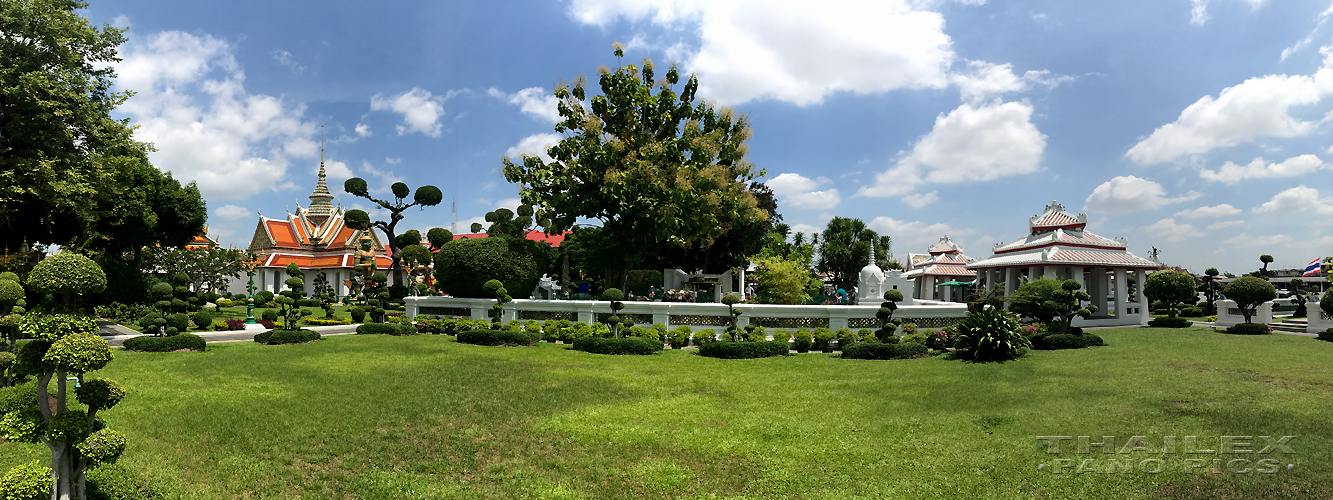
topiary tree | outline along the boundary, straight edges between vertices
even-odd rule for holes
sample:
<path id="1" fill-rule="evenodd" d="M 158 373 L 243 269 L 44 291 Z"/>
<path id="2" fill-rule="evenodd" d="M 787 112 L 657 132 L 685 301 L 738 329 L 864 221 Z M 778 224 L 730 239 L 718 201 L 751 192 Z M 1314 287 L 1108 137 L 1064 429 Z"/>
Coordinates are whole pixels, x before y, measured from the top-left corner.
<path id="1" fill-rule="evenodd" d="M 1292 316 L 1298 318 L 1308 317 L 1308 313 L 1306 305 L 1308 299 L 1306 296 L 1306 291 L 1302 278 L 1292 278 L 1289 284 L 1288 290 L 1293 302 L 1298 305 Z"/>
<path id="2" fill-rule="evenodd" d="M 728 316 L 728 326 L 725 331 L 725 334 L 730 336 L 733 341 L 737 341 L 742 340 L 742 336 L 739 331 L 737 325 L 737 321 L 742 312 L 734 308 L 734 305 L 742 301 L 739 295 L 734 293 L 727 293 L 722 296 L 721 302 L 728 306 L 729 315 Z"/>
<path id="3" fill-rule="evenodd" d="M 1197 300 L 1194 277 L 1188 273 L 1168 270 L 1154 273 L 1148 276 L 1144 288 L 1144 294 L 1152 301 L 1160 301 L 1165 303 L 1168 315 L 1173 318 L 1177 315 L 1176 304 L 1188 302 L 1193 298 Z"/>
<path id="4" fill-rule="evenodd" d="M 349 228 L 366 231 L 372 227 L 380 229 L 386 237 L 385 243 L 391 246 L 392 261 L 390 270 L 394 275 L 395 284 L 402 282 L 398 241 L 395 231 L 396 226 L 404 217 L 403 212 L 415 206 L 425 207 L 438 205 L 442 200 L 442 193 L 437 187 L 430 185 L 421 186 L 413 192 L 406 184 L 399 182 L 392 184 L 390 188 L 394 198 L 392 200 L 375 198 L 369 193 L 366 181 L 360 178 L 353 177 L 344 181 L 344 190 L 349 194 L 369 200 L 388 213 L 387 220 L 372 221 L 363 211 L 355 210 L 349 211 L 345 219 Z M 353 212 L 360 212 L 354 221 L 351 216 Z M 414 243 L 420 244 L 420 235 L 418 234 Z M 407 202 L 408 195 L 412 195 L 412 202 Z"/>
<path id="5" fill-rule="evenodd" d="M 896 303 L 905 299 L 901 291 L 896 289 L 886 290 L 883 297 L 884 299 L 876 315 L 880 322 L 880 329 L 875 332 L 875 336 L 883 343 L 890 343 L 895 342 L 889 338 L 896 335 L 895 332 L 901 321 L 892 317 L 898 307 Z"/>
<path id="6" fill-rule="evenodd" d="M 1054 317 L 1061 323 L 1062 329 L 1061 333 L 1068 334 L 1073 318 L 1077 317 L 1088 318 L 1098 309 L 1095 305 L 1082 306 L 1082 302 L 1090 299 L 1090 294 L 1080 290 L 1083 285 L 1075 280 L 1065 280 L 1060 285 L 1060 289 L 1053 292 L 1050 300 L 1043 304 L 1043 309 L 1052 312 Z M 1189 287 L 1192 289 L 1192 278 Z"/>
<path id="7" fill-rule="evenodd" d="M 1204 313 L 1208 315 L 1216 314 L 1216 303 L 1217 293 L 1221 291 L 1222 287 L 1217 281 L 1217 277 L 1221 275 L 1220 271 L 1215 268 L 1208 268 L 1200 279 L 1201 283 L 1197 290 L 1205 294 L 1206 302 Z"/>
<path id="8" fill-rule="evenodd" d="M 325 313 L 325 318 L 335 318 L 334 305 L 336 298 L 335 288 L 329 283 L 326 273 L 322 270 L 317 273 L 313 283 L 313 297 L 320 301 L 320 305 Z"/>
<path id="9" fill-rule="evenodd" d="M 493 279 L 486 282 L 482 287 L 497 300 L 496 304 L 492 307 L 492 323 L 493 329 L 501 329 L 501 323 L 504 309 L 504 305 L 512 300 L 502 282 L 498 280 Z"/>
<path id="10" fill-rule="evenodd" d="M 27 284 L 30 289 L 36 292 L 60 297 L 62 303 L 68 305 L 75 296 L 100 293 L 107 287 L 106 273 L 92 259 L 69 251 L 64 251 L 58 254 L 45 258 L 36 265 L 28 275 Z"/>
<path id="11" fill-rule="evenodd" d="M 1268 264 L 1274 262 L 1274 258 L 1271 255 L 1263 254 L 1259 257 L 1262 264 L 1261 268 L 1258 272 L 1257 276 L 1262 278 L 1266 278 L 1270 276 L 1269 272 L 1267 269 Z"/>
<path id="12" fill-rule="evenodd" d="M 507 289 L 526 293 L 536 288 L 542 274 L 546 271 L 549 260 L 547 244 L 525 239 L 501 238 L 460 239 L 444 245 L 434 257 L 436 286 L 442 291 L 456 297 L 475 298 L 488 298 L 494 296 L 482 288 L 489 279 L 499 279 Z"/>
<path id="13" fill-rule="evenodd" d="M 305 297 L 303 275 L 297 264 L 291 263 L 284 270 L 289 277 L 285 282 L 288 290 L 280 292 L 280 296 L 273 298 L 280 308 L 279 313 L 283 319 L 282 330 L 299 330 L 299 323 L 300 319 L 311 314 L 311 312 L 299 306 L 297 302 Z"/>
<path id="14" fill-rule="evenodd" d="M 1223 290 L 1224 295 L 1229 299 L 1235 302 L 1245 320 L 1245 323 L 1251 323 L 1258 306 L 1265 302 L 1276 299 L 1276 288 L 1266 280 L 1251 276 L 1243 276 L 1226 285 Z"/>
<path id="15" fill-rule="evenodd" d="M 602 292 L 601 297 L 606 300 L 610 301 L 611 315 L 606 318 L 606 322 L 611 328 L 614 337 L 619 338 L 619 327 L 622 319 L 618 316 L 618 312 L 624 308 L 624 303 L 620 301 L 624 299 L 624 294 L 619 288 L 608 288 Z"/>
<path id="16" fill-rule="evenodd" d="M 37 375 L 37 397 L 32 406 L 9 412 L 0 419 L 0 432 L 7 441 L 46 444 L 52 454 L 52 482 L 49 499 L 86 498 L 85 471 L 91 466 L 114 462 L 126 448 L 124 435 L 107 428 L 97 417 L 98 412 L 112 408 L 123 398 L 125 391 L 115 382 L 107 380 L 83 380 L 84 374 L 104 368 L 113 358 L 109 344 L 96 334 L 98 327 L 94 318 L 84 315 L 55 314 L 51 315 L 28 315 L 19 329 L 35 339 L 20 347 L 16 362 L 22 371 Z M 67 405 L 69 374 L 81 381 L 73 392 L 78 402 L 87 407 L 87 411 Z M 48 388 L 53 379 L 57 386 L 56 395 L 48 395 Z"/>
<path id="17" fill-rule="evenodd" d="M 1043 323 L 1052 321 L 1056 315 L 1055 311 L 1045 307 L 1046 303 L 1052 300 L 1057 290 L 1061 290 L 1061 281 L 1052 279 L 1040 278 L 1028 282 L 1018 287 L 1010 298 L 1010 311 L 1024 317 L 1032 318 Z"/>

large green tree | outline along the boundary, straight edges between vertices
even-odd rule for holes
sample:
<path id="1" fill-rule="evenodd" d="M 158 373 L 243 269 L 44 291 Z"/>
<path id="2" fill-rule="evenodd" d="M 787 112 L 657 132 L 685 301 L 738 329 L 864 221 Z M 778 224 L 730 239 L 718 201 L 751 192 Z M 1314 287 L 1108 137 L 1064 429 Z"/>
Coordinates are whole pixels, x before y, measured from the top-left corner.
<path id="1" fill-rule="evenodd" d="M 0 1 L 0 97 L 0 228 L 0 246 L 17 249 L 25 239 L 32 244 L 68 244 L 82 234 L 94 208 L 90 202 L 110 180 L 108 163 L 114 161 L 105 151 L 109 144 L 120 144 L 128 134 L 127 122 L 110 119 L 109 112 L 128 97 L 128 93 L 111 92 L 118 46 L 124 41 L 123 30 L 109 26 L 95 27 L 77 12 L 88 4 L 74 0 Z"/>
<path id="2" fill-rule="evenodd" d="M 406 184 L 401 182 L 393 183 L 390 188 L 394 199 L 379 199 L 371 195 L 365 180 L 353 177 L 344 182 L 344 189 L 347 193 L 369 200 L 389 213 L 387 220 L 371 220 L 366 212 L 359 210 L 349 210 L 344 220 L 348 227 L 359 230 L 368 230 L 373 227 L 381 230 L 386 237 L 385 242 L 391 249 L 392 259 L 390 271 L 394 277 L 395 284 L 403 284 L 400 253 L 401 248 L 398 244 L 396 229 L 398 223 L 405 218 L 404 212 L 413 207 L 425 207 L 438 205 L 442 200 L 442 192 L 434 185 L 424 185 L 412 192 Z M 406 201 L 409 195 L 413 196 L 411 202 Z"/>
<path id="3" fill-rule="evenodd" d="M 547 151 L 550 163 L 535 155 L 524 155 L 518 163 L 504 157 L 502 170 L 507 180 L 519 185 L 523 201 L 536 209 L 535 219 L 549 234 L 571 229 L 579 219 L 598 221 L 618 251 L 614 265 L 617 288 L 625 289 L 629 273 L 647 252 L 668 246 L 708 248 L 735 228 L 770 219 L 748 184 L 765 173 L 744 159 L 750 131 L 748 118 L 696 99 L 699 81 L 691 75 L 680 88 L 681 76 L 673 65 L 660 80 L 651 61 L 645 59 L 641 67 L 630 64 L 614 70 L 601 70 L 598 82 L 601 95 L 589 95 L 582 77 L 571 85 L 558 84 L 554 91 L 561 119 L 554 128 L 565 137 Z M 614 55 L 624 56 L 618 46 Z"/>
<path id="4" fill-rule="evenodd" d="M 865 223 L 859 219 L 839 217 L 833 217 L 828 223 L 819 245 L 819 255 L 814 267 L 819 271 L 832 274 L 832 282 L 835 287 L 850 290 L 857 285 L 860 270 L 867 265 L 870 251 L 873 244 L 877 265 L 884 267 L 890 255 L 891 241 L 887 235 L 882 237 L 873 230 L 867 228 Z"/>
<path id="5" fill-rule="evenodd" d="M 1176 305 L 1182 303 L 1191 303 L 1191 299 L 1197 301 L 1195 278 L 1189 273 L 1168 270 L 1153 273 L 1147 277 L 1144 287 L 1144 294 L 1148 299 L 1165 303 L 1168 316 L 1174 318 L 1177 312 Z"/>

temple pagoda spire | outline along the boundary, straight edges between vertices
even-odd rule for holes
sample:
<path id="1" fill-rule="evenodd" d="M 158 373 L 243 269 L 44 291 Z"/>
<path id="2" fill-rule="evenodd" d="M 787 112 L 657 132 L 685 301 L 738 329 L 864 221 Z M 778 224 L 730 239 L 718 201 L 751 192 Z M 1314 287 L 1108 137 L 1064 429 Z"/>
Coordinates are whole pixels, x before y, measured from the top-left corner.
<path id="1" fill-rule="evenodd" d="M 331 216 L 333 208 L 331 202 L 334 197 L 328 189 L 326 179 L 326 173 L 324 163 L 323 138 L 323 133 L 321 129 L 321 146 L 320 150 L 321 156 L 320 165 L 317 184 L 313 192 L 309 197 L 312 202 L 306 213 L 307 219 L 315 225 L 320 227 Z"/>

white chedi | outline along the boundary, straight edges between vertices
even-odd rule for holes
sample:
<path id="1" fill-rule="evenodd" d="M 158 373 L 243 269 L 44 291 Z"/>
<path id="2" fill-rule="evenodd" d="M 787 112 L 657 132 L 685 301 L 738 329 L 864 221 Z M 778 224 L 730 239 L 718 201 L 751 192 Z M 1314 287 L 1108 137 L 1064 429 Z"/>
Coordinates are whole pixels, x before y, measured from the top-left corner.
<path id="1" fill-rule="evenodd" d="M 902 271 L 894 270 L 886 273 L 875 264 L 873 244 L 872 245 L 867 265 L 862 268 L 859 274 L 857 303 L 861 305 L 879 305 L 883 300 L 883 293 L 890 289 L 897 289 L 903 292 L 905 300 L 900 302 L 899 305 L 912 305 L 911 293 L 912 287 L 912 280 L 902 277 Z"/>

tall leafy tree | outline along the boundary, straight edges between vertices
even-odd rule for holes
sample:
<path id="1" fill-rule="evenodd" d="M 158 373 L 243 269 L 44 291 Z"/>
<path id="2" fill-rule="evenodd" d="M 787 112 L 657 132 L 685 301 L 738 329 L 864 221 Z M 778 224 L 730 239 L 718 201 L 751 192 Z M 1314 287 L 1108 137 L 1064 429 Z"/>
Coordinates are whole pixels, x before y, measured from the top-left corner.
<path id="1" fill-rule="evenodd" d="M 1144 294 L 1151 300 L 1164 302 L 1166 306 L 1166 311 L 1169 317 L 1175 317 L 1177 312 L 1176 305 L 1182 303 L 1187 303 L 1197 299 L 1194 277 L 1188 273 L 1168 270 L 1154 273 L 1149 275 L 1144 286 Z"/>
<path id="2" fill-rule="evenodd" d="M 123 30 L 106 25 L 98 29 L 77 12 L 88 4 L 75 0 L 0 1 L 0 104 L 0 228 L 0 246 L 17 249 L 24 239 L 33 244 L 69 244 L 83 232 L 93 209 L 89 203 L 109 181 L 106 148 L 128 136 L 127 122 L 110 119 L 109 112 L 128 97 L 128 92 L 111 92 L 118 46 L 124 42 Z"/>
<path id="3" fill-rule="evenodd" d="M 867 227 L 861 219 L 834 217 L 829 221 L 819 245 L 819 255 L 814 267 L 819 271 L 832 274 L 832 283 L 838 288 L 849 290 L 856 286 L 860 271 L 867 263 L 872 245 L 877 256 L 888 255 L 890 248 L 886 246 L 891 242 L 887 236 L 883 237 Z"/>
<path id="4" fill-rule="evenodd" d="M 360 230 L 367 230 L 372 227 L 380 229 L 386 237 L 385 241 L 392 251 L 392 261 L 390 270 L 394 277 L 395 284 L 402 284 L 401 265 L 396 229 L 398 223 L 405 218 L 404 212 L 413 207 L 425 207 L 438 205 L 442 200 L 442 192 L 434 185 L 424 185 L 412 192 L 405 183 L 398 182 L 391 185 L 393 200 L 375 198 L 369 193 L 367 184 L 364 179 L 354 177 L 344 181 L 344 190 L 348 193 L 368 200 L 390 213 L 387 220 L 370 220 L 368 214 L 360 210 L 352 210 L 345 216 L 346 226 Z M 413 196 L 411 202 L 406 201 L 409 195 Z M 417 243 L 421 242 L 418 235 Z"/>
<path id="5" fill-rule="evenodd" d="M 693 246 L 711 247 L 718 239 L 738 227 L 770 218 L 747 185 L 765 173 L 746 161 L 746 140 L 750 137 L 749 118 L 697 101 L 698 79 L 690 75 L 680 88 L 681 75 L 673 65 L 659 81 L 653 62 L 645 58 L 642 67 L 631 64 L 612 70 L 599 71 L 599 95 L 589 96 L 582 77 L 571 85 L 558 84 L 554 91 L 561 119 L 554 129 L 565 137 L 547 151 L 552 161 L 548 162 L 537 156 L 525 155 L 518 164 L 506 157 L 501 168 L 507 180 L 519 185 L 523 201 L 536 209 L 535 219 L 549 234 L 571 229 L 579 219 L 597 220 L 618 252 L 614 266 L 618 288 L 625 289 L 629 272 L 646 253 L 668 245 L 687 249 Z M 623 49 L 617 45 L 613 54 L 623 57 Z"/>

